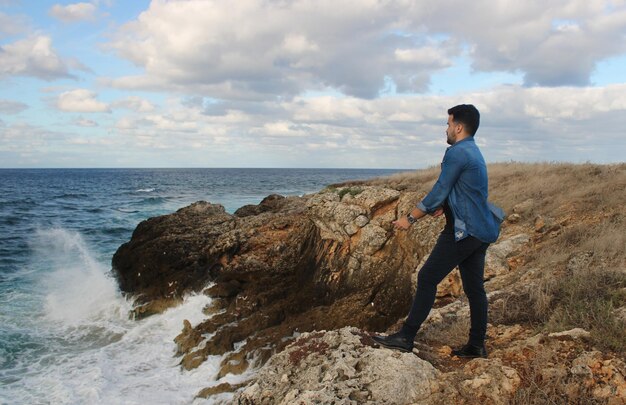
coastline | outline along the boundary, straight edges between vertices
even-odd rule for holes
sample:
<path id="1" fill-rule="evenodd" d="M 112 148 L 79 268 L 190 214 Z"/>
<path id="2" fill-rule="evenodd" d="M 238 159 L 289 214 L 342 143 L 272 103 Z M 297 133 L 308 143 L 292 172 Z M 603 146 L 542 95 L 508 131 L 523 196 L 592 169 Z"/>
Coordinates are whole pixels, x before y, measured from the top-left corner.
<path id="1" fill-rule="evenodd" d="M 434 168 L 380 179 L 340 184 L 304 197 L 270 196 L 256 206 L 243 207 L 231 216 L 219 206 L 198 202 L 175 213 L 141 222 L 129 243 L 122 245 L 112 260 L 122 290 L 140 297 L 144 310 L 153 304 L 155 313 L 171 304 L 169 300 L 200 289 L 208 279 L 216 284 L 202 292 L 214 298 L 211 311 L 216 314 L 194 327 L 187 323 L 177 341 L 182 367 L 192 370 L 212 355 L 225 355 L 218 378 L 266 368 L 277 355 L 302 341 L 287 338 L 301 333 L 355 327 L 361 332 L 393 330 L 409 304 L 416 272 L 442 225 L 434 218 L 400 235 L 389 228 L 391 221 L 422 197 L 437 174 Z M 624 349 L 599 336 L 595 325 L 555 324 L 542 313 L 528 314 L 539 306 L 528 289 L 562 276 L 536 253 L 555 249 L 580 225 L 579 214 L 586 213 L 583 223 L 600 224 L 609 216 L 624 217 L 610 202 L 620 201 L 624 188 L 599 186 L 624 182 L 625 164 L 609 165 L 491 164 L 492 199 L 510 213 L 499 241 L 489 249 L 487 274 L 493 318 L 490 331 L 496 350 L 486 364 L 470 360 L 460 370 L 450 371 L 449 349 L 451 342 L 435 339 L 441 328 L 460 322 L 464 308 L 458 277 L 452 274 L 439 292 L 438 306 L 422 337 L 432 345 L 421 347 L 422 358 L 458 384 L 448 391 L 433 383 L 428 395 L 437 395 L 441 401 L 462 398 L 462 381 L 469 381 L 467 367 L 477 367 L 493 379 L 481 393 L 496 402 L 530 393 L 523 367 L 533 358 L 511 359 L 515 345 L 526 344 L 536 353 L 533 343 L 549 338 L 558 354 L 568 345 L 576 347 L 582 356 L 561 359 L 564 364 L 573 364 L 563 375 L 572 383 L 553 395 L 560 398 L 626 398 L 623 364 L 615 354 Z M 587 259 L 583 250 L 590 239 L 579 239 L 556 257 L 567 268 L 575 275 L 594 264 L 597 274 L 615 276 L 611 269 L 597 264 L 616 258 L 593 252 Z M 605 379 L 605 374 L 577 375 L 573 363 L 596 362 L 598 349 L 615 379 Z M 240 402 L 264 396 L 263 381 L 250 379 L 247 387 L 222 385 L 220 389 L 236 391 Z M 564 339 L 535 330 L 533 316 L 560 333 L 567 326 L 585 326 L 588 330 L 576 336 L 567 332 Z M 588 197 L 600 193 L 603 213 L 590 214 Z M 334 351 L 318 350 L 308 354 L 323 362 Z M 287 378 L 282 383 L 302 392 L 301 383 Z M 565 200 L 562 192 L 577 183 L 578 191 Z M 138 280 L 139 266 L 149 271 Z M 353 382 L 358 385 L 365 378 L 356 374 Z M 577 391 L 579 376 L 587 383 Z M 621 286 L 624 280 L 617 274 L 615 285 Z M 548 180 L 559 187 L 545 189 Z M 518 300 L 522 308 L 508 308 Z M 559 296 L 557 288 L 545 294 Z M 200 339 L 210 333 L 211 341 Z M 556 298 L 551 304 L 559 308 Z"/>

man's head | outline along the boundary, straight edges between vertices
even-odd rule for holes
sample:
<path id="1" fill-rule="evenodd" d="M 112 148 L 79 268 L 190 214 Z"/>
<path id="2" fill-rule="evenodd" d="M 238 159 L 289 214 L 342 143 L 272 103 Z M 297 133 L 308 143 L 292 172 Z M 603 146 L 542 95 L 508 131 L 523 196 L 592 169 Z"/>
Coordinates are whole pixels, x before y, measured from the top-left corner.
<path id="1" fill-rule="evenodd" d="M 474 136 L 479 126 L 480 120 L 480 115 L 478 110 L 472 104 L 463 104 L 450 108 L 448 111 L 448 126 L 446 131 L 447 139 L 447 143 L 451 145 L 470 136 Z"/>

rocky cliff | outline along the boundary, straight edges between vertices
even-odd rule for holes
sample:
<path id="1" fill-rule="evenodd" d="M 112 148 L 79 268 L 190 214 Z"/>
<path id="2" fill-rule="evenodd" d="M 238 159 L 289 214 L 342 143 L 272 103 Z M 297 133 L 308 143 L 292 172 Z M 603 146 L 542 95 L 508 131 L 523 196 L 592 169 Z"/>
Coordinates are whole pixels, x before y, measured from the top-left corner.
<path id="1" fill-rule="evenodd" d="M 615 248 L 624 238 L 595 249 L 581 228 L 623 232 L 624 212 L 614 205 L 624 197 L 626 165 L 607 166 L 513 165 L 491 166 L 492 199 L 510 213 L 499 241 L 488 250 L 486 276 L 491 308 L 488 346 L 491 358 L 465 361 L 450 357 L 450 345 L 462 343 L 466 336 L 468 311 L 456 271 L 439 288 L 437 305 L 418 336 L 416 354 L 401 354 L 372 346 L 368 332 L 394 331 L 407 312 L 415 287 L 416 275 L 442 227 L 442 219 L 430 218 L 420 221 L 408 231 L 394 231 L 391 222 L 421 199 L 437 176 L 436 169 L 382 179 L 331 186 L 315 194 L 301 197 L 269 196 L 258 205 L 243 207 L 230 216 L 221 206 L 200 201 L 169 215 L 149 219 L 139 224 L 130 241 L 119 248 L 112 261 L 121 290 L 135 298 L 134 317 L 144 317 L 177 304 L 187 292 L 201 292 L 214 297 L 205 321 L 195 326 L 186 322 L 176 340 L 182 367 L 192 370 L 212 355 L 225 356 L 217 377 L 200 396 L 236 390 L 235 402 L 248 404 L 309 403 L 473 403 L 476 397 L 487 403 L 534 403 L 545 397 L 554 400 L 626 401 L 622 345 L 599 338 L 594 325 L 548 314 L 564 310 L 559 277 L 583 277 L 593 266 L 600 279 L 611 281 L 607 300 L 613 328 L 606 331 L 620 341 L 625 297 L 624 255 Z M 246 386 L 235 387 L 219 383 L 223 376 L 259 369 Z M 596 201 L 597 182 L 605 181 L 603 201 Z M 533 176 L 556 182 L 557 186 L 546 187 Z M 572 182 L 579 186 L 573 194 L 566 189 Z M 569 193 L 570 198 L 559 197 L 559 193 Z M 520 184 L 524 176 L 534 178 Z M 590 329 L 578 331 L 575 325 Z"/>

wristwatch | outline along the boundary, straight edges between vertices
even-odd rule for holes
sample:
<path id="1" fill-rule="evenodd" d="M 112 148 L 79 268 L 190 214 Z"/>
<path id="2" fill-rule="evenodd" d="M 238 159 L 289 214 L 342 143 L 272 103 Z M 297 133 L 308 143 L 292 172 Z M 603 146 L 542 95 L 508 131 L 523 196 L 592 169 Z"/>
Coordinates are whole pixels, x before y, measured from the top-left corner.
<path id="1" fill-rule="evenodd" d="M 411 213 L 408 213 L 407 215 L 407 219 L 410 224 L 414 224 L 417 220 L 416 218 L 411 215 Z"/>

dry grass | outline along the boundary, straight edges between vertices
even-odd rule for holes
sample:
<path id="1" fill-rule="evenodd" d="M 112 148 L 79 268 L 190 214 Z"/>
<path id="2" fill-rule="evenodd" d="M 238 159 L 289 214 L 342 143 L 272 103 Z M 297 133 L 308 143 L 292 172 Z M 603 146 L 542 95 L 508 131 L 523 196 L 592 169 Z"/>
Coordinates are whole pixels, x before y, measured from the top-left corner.
<path id="1" fill-rule="evenodd" d="M 626 302 L 626 294 L 623 289 L 626 288 L 626 273 L 598 268 L 593 268 L 586 272 L 581 271 L 563 279 L 560 283 L 556 284 L 553 291 L 553 312 L 547 318 L 543 328 L 549 331 L 559 331 L 579 327 L 591 331 L 593 340 L 601 349 L 613 351 L 617 353 L 626 354 L 626 328 L 623 322 L 617 319 L 614 314 L 614 310 Z"/>
<path id="2" fill-rule="evenodd" d="M 490 323 L 495 324 L 522 324 L 544 332 L 561 331 L 579 327 L 590 331 L 592 346 L 623 359 L 626 355 L 626 325 L 615 316 L 615 310 L 626 305 L 626 163 L 610 165 L 545 163 L 529 164 L 512 162 L 489 165 L 490 199 L 511 215 L 520 203 L 531 200 L 529 209 L 518 209 L 520 217 L 516 224 L 505 223 L 502 238 L 528 232 L 532 240 L 528 249 L 520 255 L 523 265 L 515 272 L 521 277 L 531 269 L 537 270 L 533 276 L 528 276 L 513 289 L 511 294 L 490 307 Z M 522 386 L 512 400 L 513 405 L 569 403 L 560 378 L 546 380 L 542 372 L 552 364 L 558 364 L 559 359 L 547 348 L 517 369 L 522 379 Z M 429 191 L 440 172 L 437 166 L 422 171 L 398 174 L 393 177 L 370 182 L 404 191 Z M 419 332 L 418 340 L 459 344 L 465 341 L 468 329 L 467 320 L 457 319 Z M 594 399 L 589 392 L 583 390 L 576 395 L 578 403 L 601 403 Z M 547 228 L 539 231 L 534 226 L 538 216 L 544 219 Z"/>
<path id="3" fill-rule="evenodd" d="M 576 394 L 576 402 L 573 402 L 571 398 L 566 391 L 566 385 L 568 377 L 558 374 L 548 377 L 549 373 L 545 373 L 546 369 L 561 361 L 556 354 L 549 348 L 540 348 L 540 349 L 530 361 L 519 368 L 517 370 L 522 382 L 521 386 L 516 392 L 510 403 L 513 405 L 537 405 L 552 404 L 556 405 L 574 403 L 589 405 L 599 404 L 605 404 L 606 401 L 597 400 L 593 398 L 588 387 L 579 387 L 579 391 Z"/>
<path id="4" fill-rule="evenodd" d="M 433 325 L 429 325 L 419 331 L 416 340 L 425 343 L 434 345 L 444 343 L 449 346 L 454 347 L 459 347 L 463 345 L 467 342 L 467 338 L 470 325 L 469 323 L 469 319 L 465 317 L 453 317 L 455 318 Z"/>
<path id="5" fill-rule="evenodd" d="M 516 225 L 504 224 L 503 237 L 525 232 L 534 237 L 531 247 L 524 255 L 524 268 L 520 269 L 520 274 L 531 268 L 539 270 L 531 288 L 525 291 L 520 288 L 517 294 L 501 303 L 504 308 L 494 308 L 490 314 L 491 321 L 504 324 L 521 323 L 534 326 L 539 330 L 553 331 L 581 327 L 591 331 L 594 344 L 603 349 L 615 351 L 622 356 L 626 354 L 626 326 L 614 317 L 615 309 L 626 305 L 626 211 L 626 163 L 609 165 L 546 163 L 533 164 L 510 162 L 489 165 L 490 199 L 511 215 L 517 205 L 531 199 L 531 208 L 520 212 L 521 219 Z M 423 170 L 397 174 L 388 178 L 372 180 L 369 184 L 381 184 L 401 190 L 428 191 L 439 174 L 438 166 Z M 567 264 L 572 256 L 581 252 L 590 252 L 591 260 L 572 273 Z M 535 233 L 535 221 L 539 216 L 545 219 L 548 230 Z"/>

